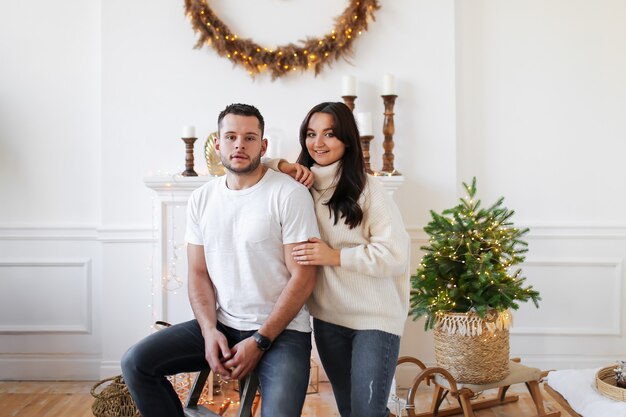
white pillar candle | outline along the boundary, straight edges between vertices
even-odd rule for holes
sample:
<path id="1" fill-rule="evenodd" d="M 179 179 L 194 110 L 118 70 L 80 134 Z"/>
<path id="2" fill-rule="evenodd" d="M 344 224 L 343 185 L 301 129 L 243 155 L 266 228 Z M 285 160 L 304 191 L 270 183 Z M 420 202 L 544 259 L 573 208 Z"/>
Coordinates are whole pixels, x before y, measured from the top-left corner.
<path id="1" fill-rule="evenodd" d="M 342 79 L 342 96 L 356 96 L 356 77 L 351 75 L 352 76 L 344 76 Z"/>
<path id="2" fill-rule="evenodd" d="M 396 82 L 395 77 L 391 74 L 385 74 L 383 78 L 382 95 L 396 95 Z"/>
<path id="3" fill-rule="evenodd" d="M 358 112 L 356 119 L 358 128 L 361 136 L 369 136 L 373 135 L 372 122 L 372 114 L 369 112 L 364 113 Z"/>
<path id="4" fill-rule="evenodd" d="M 195 127 L 193 126 L 185 126 L 183 127 L 182 136 L 184 138 L 189 138 L 196 137 L 195 134 Z"/>

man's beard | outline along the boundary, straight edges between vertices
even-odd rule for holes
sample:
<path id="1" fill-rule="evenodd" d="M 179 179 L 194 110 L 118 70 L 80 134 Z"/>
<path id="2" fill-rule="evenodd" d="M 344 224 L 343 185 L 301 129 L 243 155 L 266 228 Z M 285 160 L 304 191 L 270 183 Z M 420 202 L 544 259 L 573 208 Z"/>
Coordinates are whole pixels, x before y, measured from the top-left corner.
<path id="1" fill-rule="evenodd" d="M 261 155 L 259 155 L 255 158 L 251 158 L 250 163 L 247 167 L 237 168 L 233 168 L 230 162 L 229 158 L 222 157 L 220 158 L 223 165 L 227 170 L 233 173 L 246 174 L 252 172 L 257 169 L 261 162 Z"/>

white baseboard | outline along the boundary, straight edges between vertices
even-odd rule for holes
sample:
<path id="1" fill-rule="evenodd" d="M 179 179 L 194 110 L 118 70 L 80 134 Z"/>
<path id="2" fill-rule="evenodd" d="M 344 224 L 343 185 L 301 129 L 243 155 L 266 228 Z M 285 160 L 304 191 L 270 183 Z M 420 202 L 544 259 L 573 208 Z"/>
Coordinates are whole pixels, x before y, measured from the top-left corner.
<path id="1" fill-rule="evenodd" d="M 102 379 L 121 374 L 121 366 L 120 361 L 101 361 L 99 369 L 99 374 L 101 379 Z"/>
<path id="2" fill-rule="evenodd" d="M 71 357 L 63 355 L 2 355 L 0 358 L 0 380 L 46 380 L 69 381 L 94 381 L 99 379 L 99 370 L 101 362 L 98 357 Z"/>

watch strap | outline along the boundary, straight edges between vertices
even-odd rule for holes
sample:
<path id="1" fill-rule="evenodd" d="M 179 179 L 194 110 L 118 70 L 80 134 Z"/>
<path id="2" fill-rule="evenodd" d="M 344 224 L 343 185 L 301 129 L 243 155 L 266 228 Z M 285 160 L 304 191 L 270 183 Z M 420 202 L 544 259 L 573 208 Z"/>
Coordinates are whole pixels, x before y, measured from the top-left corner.
<path id="1" fill-rule="evenodd" d="M 262 351 L 266 351 L 270 349 L 272 342 L 269 338 L 256 331 L 253 335 L 252 337 L 253 337 L 256 343 L 258 348 Z"/>

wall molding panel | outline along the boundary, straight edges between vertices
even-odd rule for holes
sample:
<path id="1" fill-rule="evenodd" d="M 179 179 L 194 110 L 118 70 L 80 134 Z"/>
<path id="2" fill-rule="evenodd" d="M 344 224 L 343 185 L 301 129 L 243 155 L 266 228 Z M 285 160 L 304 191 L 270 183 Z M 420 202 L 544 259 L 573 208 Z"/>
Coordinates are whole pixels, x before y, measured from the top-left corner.
<path id="1" fill-rule="evenodd" d="M 567 276 L 569 271 L 575 273 L 577 269 L 594 273 L 596 284 L 593 288 L 587 288 L 584 294 L 584 298 L 594 298 L 598 308 L 585 309 L 585 315 L 589 316 L 594 325 L 582 326 L 573 325 L 552 327 L 548 326 L 529 327 L 525 326 L 514 326 L 511 330 L 511 334 L 528 335 L 573 336 L 622 336 L 622 318 L 619 314 L 623 307 L 622 288 L 622 259 L 615 258 L 607 259 L 558 258 L 548 259 L 537 259 L 533 258 L 525 261 L 522 267 L 526 273 L 534 268 L 547 271 L 556 271 L 551 275 L 560 276 Z M 578 285 L 569 294 L 567 289 L 562 290 L 564 294 L 568 294 L 570 301 L 576 305 L 581 305 L 581 303 L 570 299 L 580 293 Z M 604 279 L 606 285 L 598 290 L 598 279 Z M 572 311 L 565 317 L 569 318 L 576 312 Z M 563 311 L 567 311 L 566 305 Z M 608 322 L 610 325 L 602 325 Z"/>
<path id="2" fill-rule="evenodd" d="M 51 224 L 53 225 L 40 225 L 16 226 L 0 225 L 0 241 L 33 241 L 47 241 L 51 240 L 58 241 L 73 241 L 96 240 L 96 226 L 82 226 L 60 225 Z"/>
<path id="3" fill-rule="evenodd" d="M 157 229 L 147 225 L 108 225 L 104 226 L 92 225 L 78 225 L 80 226 L 50 224 L 17 226 L 4 224 L 0 224 L 0 241 L 7 240 L 95 240 L 105 242 L 123 242 L 133 238 L 138 242 L 151 242 L 153 238 L 152 233 Z M 527 240 L 536 239 L 591 239 L 595 240 L 610 239 L 622 239 L 626 241 L 626 226 L 618 225 L 612 226 L 608 225 L 594 226 L 589 225 L 561 226 L 533 225 L 517 225 L 521 227 L 528 227 L 531 231 L 526 235 Z M 428 236 L 423 229 L 423 225 L 407 225 L 406 229 L 413 241 L 428 242 Z M 186 199 L 177 193 L 172 195 L 175 201 L 168 201 L 166 205 L 186 205 Z"/>
<path id="4" fill-rule="evenodd" d="M 97 228 L 91 225 L 51 224 L 11 225 L 2 224 L 0 228 L 0 379 L 47 380 L 98 380 L 102 346 L 101 291 L 103 285 L 101 260 L 102 244 L 97 241 Z"/>
<path id="5" fill-rule="evenodd" d="M 142 225 L 110 226 L 79 226 L 53 225 L 27 226 L 17 227 L 4 225 L 0 225 L 0 242 L 5 241 L 97 241 L 105 243 L 137 243 L 152 242 L 156 240 L 156 230 L 150 226 Z"/>
<path id="6" fill-rule="evenodd" d="M 0 304 L 0 334 L 82 333 L 87 334 L 91 332 L 92 322 L 92 271 L 90 259 L 0 259 L 0 294 L 0 299 L 5 298 Z M 63 290 L 64 297 L 49 297 L 58 290 Z M 16 317 L 16 313 L 28 317 L 29 322 Z M 32 305 L 21 303 L 24 300 L 30 300 Z"/>
<path id="7" fill-rule="evenodd" d="M 613 226 L 609 225 L 583 225 L 551 226 L 543 225 L 525 226 L 523 225 L 519 227 L 528 227 L 530 230 L 528 236 L 529 239 L 589 239 L 611 240 L 614 239 L 626 239 L 626 226 L 618 225 Z"/>
<path id="8" fill-rule="evenodd" d="M 153 243 L 157 241 L 157 229 L 143 226 L 125 227 L 119 226 L 113 227 L 107 226 L 109 227 L 100 227 L 96 229 L 97 240 L 103 243 Z"/>

